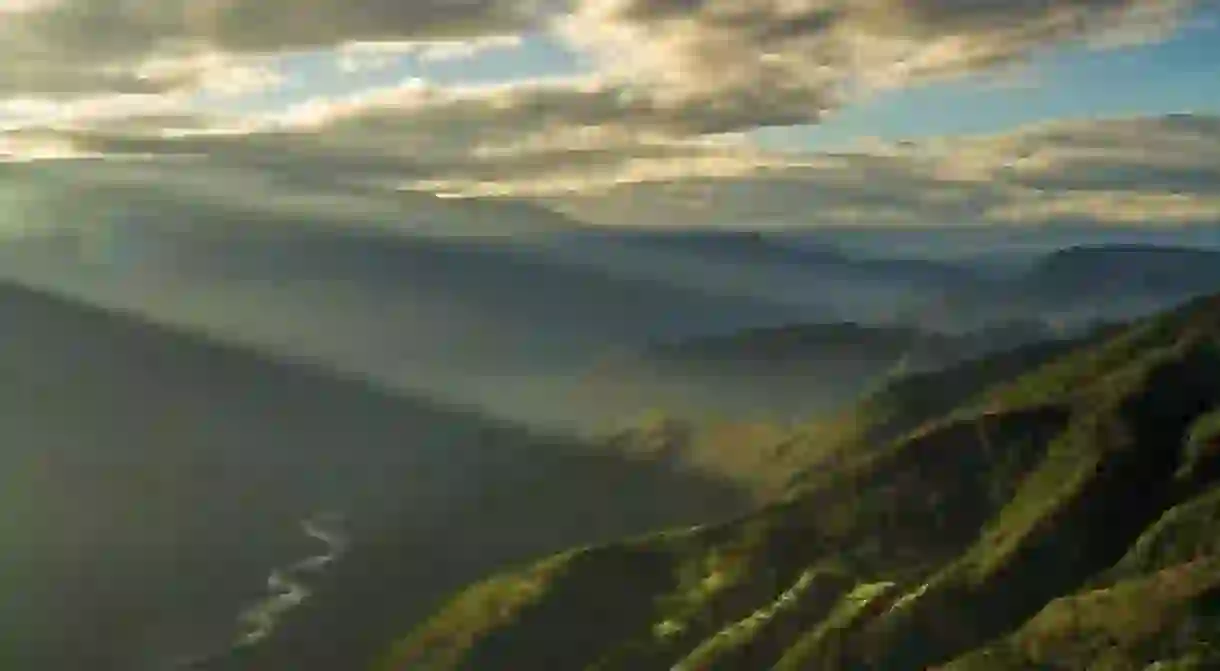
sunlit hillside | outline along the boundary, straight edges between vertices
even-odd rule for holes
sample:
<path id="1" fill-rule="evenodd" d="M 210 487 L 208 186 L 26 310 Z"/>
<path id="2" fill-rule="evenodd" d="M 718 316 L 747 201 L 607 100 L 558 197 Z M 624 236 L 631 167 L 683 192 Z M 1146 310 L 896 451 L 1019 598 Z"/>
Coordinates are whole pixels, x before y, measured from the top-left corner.
<path id="1" fill-rule="evenodd" d="M 600 669 L 1022 669 L 1143 668 L 1156 663 L 1201 670 L 1220 663 L 1220 577 L 1216 544 L 1214 418 L 1220 399 L 1220 299 L 1210 298 L 1144 321 L 1039 364 L 1036 356 L 1018 377 L 993 381 L 898 431 L 881 435 L 832 462 L 784 501 L 731 521 L 575 550 L 474 585 L 386 651 L 383 669 L 531 668 Z"/>

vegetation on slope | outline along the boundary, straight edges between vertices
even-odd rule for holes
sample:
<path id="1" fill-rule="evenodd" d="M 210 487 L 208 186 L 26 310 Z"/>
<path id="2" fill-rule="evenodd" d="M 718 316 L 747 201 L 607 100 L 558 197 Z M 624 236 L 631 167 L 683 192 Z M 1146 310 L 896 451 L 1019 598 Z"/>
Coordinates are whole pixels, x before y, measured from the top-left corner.
<path id="1" fill-rule="evenodd" d="M 1023 375 L 989 376 L 958 369 L 917 382 L 912 407 L 874 397 L 857 411 L 872 420 L 843 444 L 855 444 L 785 500 L 726 523 L 589 548 L 495 580 L 466 593 L 417 629 L 385 658 L 383 669 L 724 669 L 923 669 L 947 664 L 949 669 L 1140 669 L 1155 662 L 1166 668 L 1213 668 L 1220 567 L 1214 523 L 1220 480 L 1206 470 L 1193 470 L 1185 487 L 1179 471 L 1215 440 L 1213 409 L 1220 405 L 1220 298 L 1198 301 L 1094 342 L 1080 343 L 1048 365 L 1030 355 Z M 542 593 L 511 586 L 560 561 L 567 569 Z M 511 604 L 500 617 L 470 617 L 461 605 L 476 597 Z"/>
<path id="2" fill-rule="evenodd" d="M 1196 483 L 1204 483 L 1220 478 L 1220 406 L 1198 419 L 1190 430 L 1183 462 L 1178 474 L 1180 480 L 1187 484 Z"/>
<path id="3" fill-rule="evenodd" d="M 942 667 L 942 671 L 996 671 L 1036 669 L 1071 671 L 1078 669 L 1213 669 L 1220 665 L 1220 610 L 1216 605 L 1220 595 L 1220 559 L 1213 556 L 1142 575 L 1106 588 L 1087 591 L 1054 600 L 1014 633 L 996 643 Z"/>
<path id="4" fill-rule="evenodd" d="M 994 385 L 1012 379 L 1032 368 L 1100 341 L 1115 330 L 1111 326 L 1079 338 L 1032 343 L 956 365 L 942 371 L 905 374 L 865 394 L 856 404 L 830 415 L 794 425 L 757 421 L 706 420 L 694 421 L 659 412 L 650 413 L 610 438 L 607 445 L 616 453 L 659 458 L 686 464 L 701 472 L 718 475 L 752 491 L 760 500 L 771 500 L 810 485 L 823 477 L 832 477 L 849 464 L 868 459 L 891 442 L 936 419 L 943 418 L 956 407 Z"/>
<path id="5" fill-rule="evenodd" d="M 945 666 L 943 671 L 998 671 L 1033 668 L 1058 669 L 1101 668 L 1106 669 L 1201 670 L 1220 667 L 1220 488 L 1214 488 L 1202 495 L 1172 508 L 1144 532 L 1115 566 L 1104 572 L 1075 594 L 1054 600 L 1018 630 Z"/>

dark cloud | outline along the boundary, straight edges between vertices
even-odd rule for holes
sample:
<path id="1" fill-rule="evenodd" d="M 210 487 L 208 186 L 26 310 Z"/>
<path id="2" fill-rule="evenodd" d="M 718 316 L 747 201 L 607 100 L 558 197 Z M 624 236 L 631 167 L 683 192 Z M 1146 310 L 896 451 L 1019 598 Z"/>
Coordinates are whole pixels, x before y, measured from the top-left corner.
<path id="1" fill-rule="evenodd" d="M 1154 37 L 1172 29 L 1194 4 L 1193 0 L 935 0 L 920 2 L 901 0 L 756 0 L 584 0 L 572 15 L 559 23 L 570 41 L 602 55 L 606 65 L 636 82 L 648 84 L 659 98 L 697 103 L 712 102 L 727 113 L 723 124 L 744 126 L 818 121 L 824 113 L 871 91 L 938 77 L 950 76 L 1022 60 L 1037 48 L 1073 40 L 1115 39 L 1115 35 Z M 754 119 L 740 118 L 739 110 L 754 110 Z"/>
<path id="2" fill-rule="evenodd" d="M 327 46 L 347 41 L 422 40 L 471 37 L 519 32 L 527 28 L 535 17 L 535 3 L 525 0 L 364 0 L 357 2 L 338 0 L 230 0 L 210 3 L 193 0 L 190 4 L 204 5 L 206 9 L 188 9 L 188 31 L 201 35 L 223 48 L 242 51 Z"/>
<path id="3" fill-rule="evenodd" d="M 261 0 L 160 0 L 152 2 L 130 2 L 126 0 L 55 0 L 18 12 L 0 13 L 0 92 L 62 95 L 107 92 L 145 92 L 163 90 L 168 83 L 141 78 L 137 72 L 142 61 L 187 56 L 198 52 L 271 53 L 310 48 L 325 48 L 352 41 L 457 39 L 494 34 L 509 34 L 525 30 L 537 13 L 531 0 Z"/>

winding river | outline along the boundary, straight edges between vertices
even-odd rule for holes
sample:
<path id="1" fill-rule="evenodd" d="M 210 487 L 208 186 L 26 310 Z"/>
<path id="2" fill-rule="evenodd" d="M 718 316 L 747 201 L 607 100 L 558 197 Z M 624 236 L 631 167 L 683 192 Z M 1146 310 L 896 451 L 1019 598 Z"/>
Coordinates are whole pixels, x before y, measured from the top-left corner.
<path id="1" fill-rule="evenodd" d="M 284 615 L 308 599 L 311 594 L 310 581 L 321 576 L 328 567 L 340 559 L 347 549 L 349 541 L 344 529 L 343 517 L 335 513 L 323 513 L 301 521 L 300 526 L 304 535 L 319 542 L 323 547 L 323 552 L 273 570 L 267 579 L 268 596 L 245 611 L 238 617 L 239 633 L 234 641 L 222 650 L 175 664 L 173 668 L 180 671 L 209 669 L 223 663 L 246 648 L 253 647 L 274 633 L 278 623 Z"/>

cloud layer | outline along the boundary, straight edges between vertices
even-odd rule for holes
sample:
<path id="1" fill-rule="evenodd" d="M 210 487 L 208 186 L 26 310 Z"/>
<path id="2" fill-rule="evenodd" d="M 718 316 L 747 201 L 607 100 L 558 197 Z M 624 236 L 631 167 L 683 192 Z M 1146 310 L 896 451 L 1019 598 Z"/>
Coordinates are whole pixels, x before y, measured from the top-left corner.
<path id="1" fill-rule="evenodd" d="M 978 0 L 701 0 L 322 0 L 168 0 L 140 3 L 118 0 L 27 0 L 9 5 L 0 28 L 0 90 L 55 93 L 148 92 L 165 83 L 146 76 L 141 64 L 193 57 L 198 53 L 261 54 L 356 44 L 425 44 L 438 41 L 460 54 L 463 43 L 480 44 L 551 27 L 575 48 L 600 56 L 606 69 L 666 105 L 697 101 L 737 116 L 746 105 L 756 108 L 763 124 L 771 117 L 797 121 L 812 120 L 856 89 L 900 85 L 917 79 L 959 73 L 1021 58 L 1039 46 L 1075 39 L 1151 38 L 1173 29 L 1197 0 L 1010 0 L 1004 3 Z"/>
<path id="2" fill-rule="evenodd" d="M 1170 35 L 1200 2 L 1185 0 L 643 0 L 173 0 L 143 3 L 114 0 L 27 0 L 6 4 L 0 27 L 0 160 L 112 156 L 198 156 L 213 178 L 229 168 L 260 183 L 341 184 L 359 198 L 393 189 L 452 197 L 529 196 L 593 219 L 661 220 L 682 216 L 793 223 L 1032 222 L 1072 219 L 1123 222 L 1151 216 L 1182 222 L 1214 219 L 1217 153 L 1214 119 L 1185 117 L 1054 125 L 994 136 L 876 147 L 852 154 L 812 156 L 767 153 L 750 144 L 747 133 L 762 126 L 812 124 L 875 91 L 1019 64 L 1039 48 L 1082 40 L 1100 48 Z M 516 80 L 493 85 L 441 85 L 421 79 L 312 99 L 286 99 L 283 108 L 253 112 L 222 103 L 285 86 L 284 57 L 297 49 L 322 49 L 341 70 L 382 69 L 388 58 L 449 59 L 520 46 L 523 35 L 545 33 L 588 58 L 594 68 L 580 75 Z"/>
<path id="3" fill-rule="evenodd" d="M 675 138 L 746 131 L 760 127 L 817 123 L 829 114 L 878 90 L 1019 63 L 1037 48 L 1074 40 L 1112 41 L 1121 36 L 1151 39 L 1171 31 L 1194 4 L 1192 0 L 1018 0 L 1004 3 L 952 0 L 923 3 L 877 0 L 847 3 L 819 0 L 586 0 L 550 17 L 550 25 L 574 50 L 591 55 L 602 68 L 585 76 L 542 81 L 518 81 L 503 86 L 441 90 L 410 82 L 397 89 L 374 90 L 348 99 L 311 101 L 295 111 L 308 110 L 316 123 L 332 120 L 350 126 L 366 122 L 385 132 L 398 120 L 406 129 L 433 128 L 433 117 L 454 120 L 454 137 L 470 143 L 472 126 L 496 142 L 515 134 L 604 132 L 619 137 L 633 132 L 650 139 L 660 133 Z M 488 38 L 471 36 L 471 45 Z M 537 16 L 536 8 L 520 14 Z"/>
<path id="4" fill-rule="evenodd" d="M 63 175 L 62 184 L 93 184 L 102 189 L 144 187 L 160 197 L 233 204 L 251 208 L 286 207 L 296 216 L 388 225 L 413 221 L 401 207 L 422 197 L 529 199 L 584 220 L 613 225 L 660 225 L 684 223 L 781 226 L 875 224 L 907 225 L 1092 223 L 1101 224 L 1187 224 L 1220 222 L 1220 117 L 1180 116 L 1065 122 L 1029 126 L 1006 134 L 883 144 L 832 155 L 764 152 L 738 136 L 677 140 L 659 136 L 648 142 L 596 131 L 583 138 L 536 135 L 529 141 L 503 145 L 462 145 L 447 138 L 392 142 L 365 127 L 330 133 L 297 129 L 242 130 L 224 134 L 73 131 L 8 133 L 0 152 L 44 160 L 61 159 L 62 167 L 47 166 L 42 174 Z M 74 157 L 95 157 L 93 162 L 76 168 Z M 171 171 L 161 164 L 176 161 Z"/>
<path id="5" fill-rule="evenodd" d="M 815 122 L 828 112 L 874 90 L 991 68 L 1023 59 L 1037 48 L 1066 41 L 1140 34 L 1150 38 L 1171 30 L 1192 8 L 1192 0 L 1009 0 L 1002 2 L 971 0 L 851 0 L 757 0 L 586 0 L 558 23 L 569 40 L 600 55 L 611 71 L 647 89 L 660 105 L 708 108 L 722 115 L 726 127 Z"/>
<path id="6" fill-rule="evenodd" d="M 698 221 L 788 226 L 812 225 L 1093 224 L 1220 224 L 1220 117 L 1183 116 L 1062 122 L 1030 126 L 1000 135 L 948 138 L 914 143 L 878 144 L 860 152 L 790 158 L 789 165 L 752 171 L 729 179 L 695 179 L 669 183 L 651 182 L 562 197 L 565 210 L 582 217 L 605 220 L 608 212 L 620 219 L 637 218 L 641 221 Z"/>

